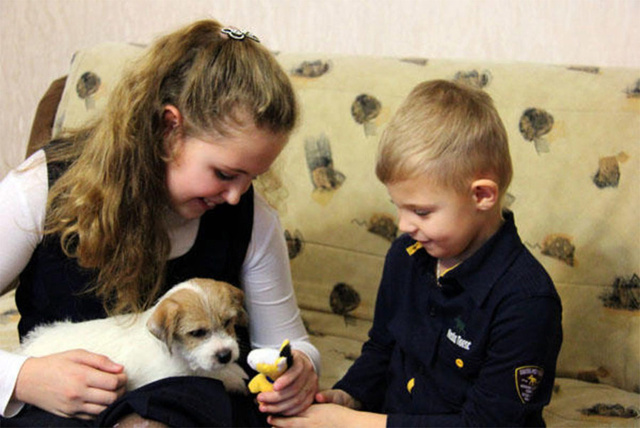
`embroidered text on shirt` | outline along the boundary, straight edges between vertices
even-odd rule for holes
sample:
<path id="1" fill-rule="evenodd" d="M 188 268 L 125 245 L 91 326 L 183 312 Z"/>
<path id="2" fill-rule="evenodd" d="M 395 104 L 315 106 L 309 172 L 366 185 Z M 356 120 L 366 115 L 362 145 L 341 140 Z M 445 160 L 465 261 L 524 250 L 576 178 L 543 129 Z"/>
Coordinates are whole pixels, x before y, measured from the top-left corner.
<path id="1" fill-rule="evenodd" d="M 472 344 L 472 342 L 468 340 L 465 340 L 462 336 L 457 334 L 450 329 L 448 329 L 447 334 L 447 338 L 453 343 L 459 347 L 469 351 Z"/>

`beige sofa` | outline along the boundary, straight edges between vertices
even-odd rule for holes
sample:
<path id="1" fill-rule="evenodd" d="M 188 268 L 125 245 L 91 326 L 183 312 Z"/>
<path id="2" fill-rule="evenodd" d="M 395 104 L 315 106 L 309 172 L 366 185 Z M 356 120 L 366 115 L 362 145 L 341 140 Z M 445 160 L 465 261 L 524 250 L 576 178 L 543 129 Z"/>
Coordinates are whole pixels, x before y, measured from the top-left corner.
<path id="1" fill-rule="evenodd" d="M 382 185 L 376 180 L 373 169 L 378 138 L 395 109 L 416 83 L 434 78 L 463 79 L 486 90 L 494 99 L 508 130 L 516 173 L 508 197 L 523 241 L 552 275 L 563 300 L 564 341 L 558 364 L 558 377 L 551 404 L 544 410 L 548 426 L 640 426 L 640 221 L 640 69 L 626 69 L 413 58 L 382 58 L 278 53 L 278 60 L 290 73 L 302 104 L 302 122 L 273 170 L 258 186 L 280 213 L 288 241 L 294 282 L 306 326 L 323 356 L 321 387 L 331 387 L 357 356 L 369 328 L 384 256 L 397 232 L 394 209 Z M 54 135 L 63 127 L 75 126 L 100 109 L 120 72 L 141 50 L 137 45 L 105 44 L 75 54 L 55 120 Z M 10 348 L 16 344 L 15 324 L 18 318 L 10 294 L 0 299 L 0 348 Z"/>

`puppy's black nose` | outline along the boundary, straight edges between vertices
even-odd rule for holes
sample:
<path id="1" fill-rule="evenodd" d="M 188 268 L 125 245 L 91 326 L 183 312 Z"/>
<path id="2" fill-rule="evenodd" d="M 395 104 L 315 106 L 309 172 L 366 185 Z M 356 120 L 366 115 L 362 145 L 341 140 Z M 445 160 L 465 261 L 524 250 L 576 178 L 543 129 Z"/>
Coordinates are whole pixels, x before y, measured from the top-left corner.
<path id="1" fill-rule="evenodd" d="M 232 354 L 231 350 L 227 349 L 219 352 L 216 355 L 217 360 L 221 363 L 224 364 L 228 363 L 231 360 Z"/>

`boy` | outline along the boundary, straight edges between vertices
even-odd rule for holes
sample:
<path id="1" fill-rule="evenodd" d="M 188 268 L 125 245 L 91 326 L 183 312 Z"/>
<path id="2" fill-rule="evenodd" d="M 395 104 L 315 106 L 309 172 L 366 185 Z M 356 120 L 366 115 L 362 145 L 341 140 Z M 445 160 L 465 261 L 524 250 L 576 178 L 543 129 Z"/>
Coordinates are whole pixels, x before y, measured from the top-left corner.
<path id="1" fill-rule="evenodd" d="M 399 216 L 399 228 L 403 233 L 388 251 L 376 305 L 373 326 L 359 358 L 333 389 L 316 394 L 316 404 L 295 418 L 270 417 L 269 422 L 276 426 L 502 426 L 543 426 L 542 409 L 549 402 L 554 382 L 556 362 L 562 339 L 561 302 L 550 277 L 522 243 L 515 228 L 513 214 L 502 209 L 502 201 L 513 175 L 506 131 L 490 97 L 482 91 L 447 81 L 424 82 L 415 88 L 390 122 L 380 142 L 376 173 L 387 188 Z"/>

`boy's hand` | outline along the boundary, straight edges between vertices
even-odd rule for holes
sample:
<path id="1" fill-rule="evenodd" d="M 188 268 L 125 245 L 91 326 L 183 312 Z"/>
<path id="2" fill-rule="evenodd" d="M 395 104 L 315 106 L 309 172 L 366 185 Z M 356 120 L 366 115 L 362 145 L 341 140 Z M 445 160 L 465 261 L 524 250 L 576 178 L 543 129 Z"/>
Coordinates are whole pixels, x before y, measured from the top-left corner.
<path id="1" fill-rule="evenodd" d="M 34 405 L 44 410 L 62 417 L 73 417 L 87 420 L 93 418 L 111 404 L 125 392 L 127 378 L 124 372 L 124 367 L 111 361 L 107 357 L 82 350 L 74 350 L 42 357 L 32 357 L 26 360 L 19 373 L 14 392 L 14 398 L 20 401 Z"/>
<path id="2" fill-rule="evenodd" d="M 316 396 L 315 399 L 317 403 L 332 403 L 336 404 L 353 409 L 357 410 L 361 408 L 361 403 L 353 398 L 350 394 L 342 390 L 333 389 L 319 392 Z"/>

